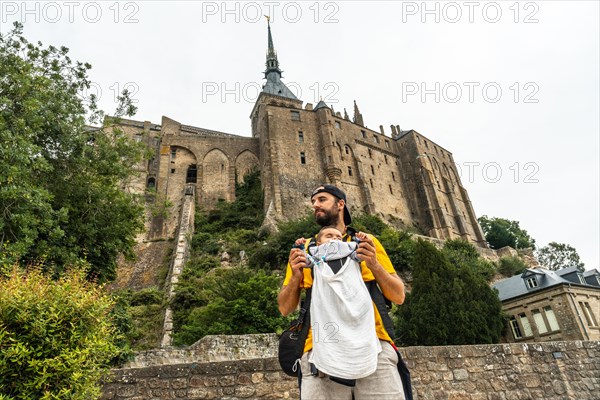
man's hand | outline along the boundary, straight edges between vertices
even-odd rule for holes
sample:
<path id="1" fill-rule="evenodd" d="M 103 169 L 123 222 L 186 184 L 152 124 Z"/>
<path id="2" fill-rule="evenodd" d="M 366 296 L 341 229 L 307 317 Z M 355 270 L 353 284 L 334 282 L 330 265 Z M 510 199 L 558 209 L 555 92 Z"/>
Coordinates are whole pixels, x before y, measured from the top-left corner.
<path id="1" fill-rule="evenodd" d="M 375 245 L 373 241 L 367 234 L 361 232 L 357 232 L 356 236 L 360 241 L 356 253 L 358 257 L 366 263 L 367 267 L 372 270 L 374 266 L 378 263 Z"/>
<path id="2" fill-rule="evenodd" d="M 303 277 L 303 269 L 307 264 L 306 255 L 301 249 L 293 248 L 290 252 L 288 260 L 292 273 L 291 277 L 287 285 L 282 287 L 278 296 L 278 301 L 279 309 L 282 315 L 286 316 L 295 310 L 300 300 L 300 287 Z"/>
<path id="3" fill-rule="evenodd" d="M 302 277 L 302 270 L 307 264 L 306 254 L 301 250 L 297 248 L 293 248 L 290 252 L 288 261 L 291 267 L 292 271 L 292 275 L 296 277 Z"/>

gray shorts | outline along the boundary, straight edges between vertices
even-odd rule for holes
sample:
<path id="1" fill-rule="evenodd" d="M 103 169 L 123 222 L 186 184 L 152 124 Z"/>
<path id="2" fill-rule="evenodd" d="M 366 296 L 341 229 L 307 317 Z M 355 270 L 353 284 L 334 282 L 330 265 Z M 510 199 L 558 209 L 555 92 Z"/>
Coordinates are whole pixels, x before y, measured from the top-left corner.
<path id="1" fill-rule="evenodd" d="M 398 357 L 395 351 L 389 342 L 381 341 L 382 351 L 378 356 L 378 363 L 376 372 L 362 379 L 357 379 L 355 387 L 346 386 L 335 382 L 326 377 L 311 376 L 308 361 L 309 352 L 305 353 L 301 360 L 302 379 L 301 394 L 301 400 L 351 400 L 354 393 L 354 400 L 405 400 L 402 383 L 397 369 Z"/>

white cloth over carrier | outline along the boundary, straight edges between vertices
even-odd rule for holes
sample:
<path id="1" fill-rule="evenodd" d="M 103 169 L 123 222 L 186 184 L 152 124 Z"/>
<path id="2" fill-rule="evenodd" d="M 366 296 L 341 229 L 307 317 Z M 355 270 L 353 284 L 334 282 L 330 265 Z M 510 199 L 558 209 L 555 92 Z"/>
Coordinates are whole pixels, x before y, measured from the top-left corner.
<path id="1" fill-rule="evenodd" d="M 318 246 L 313 255 L 321 261 L 313 265 L 314 275 L 312 289 L 312 301 L 310 307 L 311 324 L 313 339 L 313 348 L 309 361 L 315 365 L 319 371 L 329 375 L 346 379 L 360 379 L 374 373 L 377 367 L 377 356 L 381 349 L 381 345 L 375 331 L 375 318 L 372 300 L 363 280 L 359 263 L 349 256 L 354 254 L 357 244 L 353 242 L 331 241 Z M 338 272 L 334 273 L 327 263 L 328 260 L 338 259 L 347 256 L 346 261 Z"/>

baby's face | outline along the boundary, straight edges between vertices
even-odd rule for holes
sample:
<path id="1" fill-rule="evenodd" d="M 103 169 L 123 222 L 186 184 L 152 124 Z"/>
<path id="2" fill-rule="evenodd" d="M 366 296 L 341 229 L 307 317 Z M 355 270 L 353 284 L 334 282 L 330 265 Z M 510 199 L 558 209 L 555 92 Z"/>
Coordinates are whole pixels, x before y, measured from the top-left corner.
<path id="1" fill-rule="evenodd" d="M 319 244 L 325 243 L 334 240 L 342 240 L 342 236 L 341 232 L 334 228 L 329 228 L 322 231 L 320 236 L 320 240 Z"/>

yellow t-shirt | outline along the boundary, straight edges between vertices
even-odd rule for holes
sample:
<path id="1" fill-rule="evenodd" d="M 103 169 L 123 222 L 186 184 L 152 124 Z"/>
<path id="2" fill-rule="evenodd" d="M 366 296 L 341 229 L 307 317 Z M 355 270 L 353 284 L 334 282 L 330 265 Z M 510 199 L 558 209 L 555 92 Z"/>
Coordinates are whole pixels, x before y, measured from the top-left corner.
<path id="1" fill-rule="evenodd" d="M 385 250 L 379 241 L 374 236 L 369 235 L 375 245 L 378 262 L 382 265 L 385 270 L 390 273 L 395 273 L 395 270 Z M 381 317 L 377 308 L 373 302 L 373 304 L 375 315 L 375 327 L 378 338 L 393 343 L 393 341 L 388 334 L 384 327 Z M 310 288 L 313 281 L 310 268 L 303 268 L 303 278 L 300 283 L 300 287 L 304 289 Z M 370 269 L 367 267 L 365 262 L 360 262 L 362 277 L 366 283 L 375 279 Z M 312 329 L 309 329 L 305 344 L 304 353 L 312 349 Z M 291 265 L 287 263 L 286 274 L 283 285 L 287 287 L 292 275 Z M 344 240 L 349 241 L 350 237 L 346 235 Z"/>

